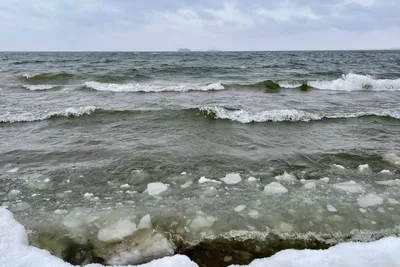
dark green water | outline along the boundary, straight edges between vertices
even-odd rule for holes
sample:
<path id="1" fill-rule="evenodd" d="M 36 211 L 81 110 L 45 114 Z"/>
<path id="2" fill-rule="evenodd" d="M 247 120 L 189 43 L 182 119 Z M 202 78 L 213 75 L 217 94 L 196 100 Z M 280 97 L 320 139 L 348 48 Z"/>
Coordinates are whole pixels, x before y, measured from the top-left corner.
<path id="1" fill-rule="evenodd" d="M 116 259 L 119 253 L 138 238 L 150 248 L 159 237 L 149 233 L 111 242 L 99 240 L 99 230 L 120 221 L 129 220 L 137 224 L 144 215 L 150 214 L 154 231 L 166 238 L 173 251 L 185 253 L 205 266 L 221 266 L 233 263 L 245 263 L 256 257 L 268 256 L 284 248 L 322 248 L 347 240 L 372 240 L 389 235 L 398 235 L 400 220 L 400 155 L 400 51 L 350 51 L 346 52 L 234 52 L 184 53 L 0 53 L 0 205 L 7 206 L 21 223 L 31 230 L 32 241 L 75 263 L 81 263 L 88 257 L 93 261 L 105 261 L 109 263 L 140 263 L 172 253 L 164 247 L 153 254 L 128 260 Z M 165 191 L 157 195 L 149 195 L 148 184 L 160 182 Z"/>

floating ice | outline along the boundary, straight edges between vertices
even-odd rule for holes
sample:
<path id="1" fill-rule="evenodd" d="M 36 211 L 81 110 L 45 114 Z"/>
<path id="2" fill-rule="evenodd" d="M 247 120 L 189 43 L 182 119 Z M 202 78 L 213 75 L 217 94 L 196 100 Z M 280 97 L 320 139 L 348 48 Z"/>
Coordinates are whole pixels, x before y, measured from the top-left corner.
<path id="1" fill-rule="evenodd" d="M 395 199 L 391 198 L 388 198 L 388 202 L 391 204 L 400 204 L 400 202 Z"/>
<path id="2" fill-rule="evenodd" d="M 400 179 L 394 179 L 396 180 L 391 180 L 379 181 L 375 181 L 375 183 L 380 184 L 378 185 L 393 186 L 400 186 Z"/>
<path id="3" fill-rule="evenodd" d="M 367 211 L 365 209 L 361 208 L 359 208 L 359 211 L 362 213 L 366 213 Z"/>
<path id="4" fill-rule="evenodd" d="M 248 216 L 252 218 L 253 219 L 257 219 L 259 216 L 259 211 L 255 210 L 252 210 L 248 212 Z"/>
<path id="5" fill-rule="evenodd" d="M 147 191 L 150 196 L 153 196 L 158 195 L 164 192 L 168 189 L 168 186 L 165 184 L 160 182 L 157 182 L 153 183 L 149 183 L 147 186 Z"/>
<path id="6" fill-rule="evenodd" d="M 316 189 L 316 183 L 314 182 L 309 182 L 305 184 L 304 183 L 304 188 L 308 189 L 309 190 Z"/>
<path id="7" fill-rule="evenodd" d="M 198 215 L 200 216 L 196 216 L 196 217 L 190 224 L 190 229 L 195 232 L 197 232 L 201 230 L 207 229 L 213 226 L 215 221 L 216 220 L 208 220 L 211 219 L 207 217 L 206 219 L 205 217 Z"/>
<path id="8" fill-rule="evenodd" d="M 58 209 L 54 211 L 54 214 L 59 215 L 67 214 L 69 212 L 66 210 L 60 210 Z"/>
<path id="9" fill-rule="evenodd" d="M 344 170 L 346 169 L 344 166 L 336 164 L 333 164 L 333 167 Z"/>
<path id="10" fill-rule="evenodd" d="M 188 173 L 186 172 L 182 172 L 181 175 L 186 175 Z"/>
<path id="11" fill-rule="evenodd" d="M 370 167 L 369 166 L 368 164 L 363 164 L 365 165 L 359 165 L 358 168 L 359 173 L 360 172 L 364 172 L 368 171 Z"/>
<path id="12" fill-rule="evenodd" d="M 186 188 L 190 187 L 193 183 L 192 181 L 189 181 L 187 182 L 182 185 L 181 184 L 181 188 Z"/>
<path id="13" fill-rule="evenodd" d="M 329 183 L 330 179 L 329 177 L 324 177 L 320 179 L 320 181 L 325 183 Z"/>
<path id="14" fill-rule="evenodd" d="M 128 184 L 124 184 L 119 187 L 122 189 L 129 189 L 130 187 L 130 185 Z"/>
<path id="15" fill-rule="evenodd" d="M 384 154 L 383 159 L 386 161 L 394 165 L 400 165 L 400 156 L 395 155 L 397 154 L 390 153 L 385 155 Z"/>
<path id="16" fill-rule="evenodd" d="M 245 210 L 247 206 L 245 205 L 238 205 L 238 206 L 234 208 L 234 211 L 239 213 L 240 212 L 244 211 Z"/>
<path id="17" fill-rule="evenodd" d="M 100 241 L 107 242 L 112 242 L 119 241 L 123 239 L 128 236 L 132 235 L 136 230 L 136 224 L 132 222 L 128 219 L 125 219 L 112 224 L 106 227 L 99 230 L 97 237 Z"/>
<path id="18" fill-rule="evenodd" d="M 333 206 L 329 204 L 327 206 L 327 210 L 330 212 L 337 212 L 337 209 Z"/>
<path id="19" fill-rule="evenodd" d="M 8 193 L 9 198 L 10 197 L 14 197 L 20 194 L 21 192 L 19 190 L 13 189 Z"/>
<path id="20" fill-rule="evenodd" d="M 236 184 L 242 181 L 242 179 L 240 175 L 236 173 L 230 173 L 228 174 L 223 178 L 220 179 L 225 183 L 229 185 Z"/>
<path id="21" fill-rule="evenodd" d="M 249 182 L 255 182 L 259 180 L 260 179 L 258 179 L 254 177 L 250 177 L 246 180 Z"/>
<path id="22" fill-rule="evenodd" d="M 353 181 L 347 181 L 349 182 L 338 183 L 333 185 L 334 188 L 339 189 L 345 191 L 349 193 L 362 193 L 364 192 L 364 188 L 360 185 Z"/>
<path id="23" fill-rule="evenodd" d="M 281 175 L 279 175 L 275 177 L 276 180 L 286 182 L 292 182 L 297 181 L 296 177 L 290 174 L 289 175 L 286 171 Z"/>
<path id="24" fill-rule="evenodd" d="M 271 182 L 271 183 L 267 185 L 264 187 L 264 191 L 265 193 L 270 195 L 277 194 L 284 194 L 288 192 L 288 189 L 284 187 L 284 186 L 277 182 Z"/>
<path id="25" fill-rule="evenodd" d="M 383 170 L 379 173 L 382 174 L 391 174 L 391 171 L 389 170 Z"/>
<path id="26" fill-rule="evenodd" d="M 19 171 L 19 167 L 17 167 L 12 169 L 11 169 L 6 172 L 8 173 L 15 173 Z"/>
<path id="27" fill-rule="evenodd" d="M 91 200 L 93 198 L 94 194 L 92 193 L 88 193 L 88 192 L 84 194 L 84 198 L 89 199 L 87 200 Z"/>
<path id="28" fill-rule="evenodd" d="M 141 218 L 137 227 L 137 229 L 151 229 L 152 227 L 151 216 L 148 214 L 146 215 Z"/>
<path id="29" fill-rule="evenodd" d="M 209 182 L 220 184 L 221 184 L 221 182 L 216 180 L 206 178 L 206 177 L 202 176 L 199 180 L 198 183 L 201 184 Z"/>
<path id="30" fill-rule="evenodd" d="M 363 208 L 379 205 L 381 205 L 383 202 L 383 198 L 375 194 L 371 193 L 364 196 L 358 198 L 357 201 L 358 205 Z"/>

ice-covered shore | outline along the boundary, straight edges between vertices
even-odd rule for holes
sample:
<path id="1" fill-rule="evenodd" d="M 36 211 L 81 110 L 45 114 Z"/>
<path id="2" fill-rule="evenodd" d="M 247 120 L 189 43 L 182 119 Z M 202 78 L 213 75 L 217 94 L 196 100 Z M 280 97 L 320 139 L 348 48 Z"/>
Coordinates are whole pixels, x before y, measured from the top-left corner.
<path id="1" fill-rule="evenodd" d="M 285 250 L 280 252 L 269 258 L 254 260 L 248 267 L 318 267 L 322 266 L 327 267 L 400 267 L 400 256 L 398 252 L 400 249 L 400 238 L 394 237 L 388 237 L 375 242 L 365 243 L 343 243 L 326 250 Z M 0 207 L 0 267 L 7 267 L 70 267 L 73 266 L 52 255 L 47 251 L 29 245 L 27 234 L 25 228 L 15 220 L 12 213 L 6 209 Z M 170 257 L 165 257 L 140 266 L 144 267 L 194 267 L 199 266 L 184 255 L 175 255 Z M 100 267 L 103 265 L 97 264 L 89 264 L 88 267 Z"/>

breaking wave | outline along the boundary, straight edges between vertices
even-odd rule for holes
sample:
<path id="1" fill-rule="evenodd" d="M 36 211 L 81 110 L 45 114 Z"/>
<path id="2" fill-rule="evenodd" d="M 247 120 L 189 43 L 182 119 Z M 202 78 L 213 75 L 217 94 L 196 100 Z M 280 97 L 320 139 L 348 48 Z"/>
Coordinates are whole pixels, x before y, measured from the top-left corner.
<path id="1" fill-rule="evenodd" d="M 259 112 L 251 112 L 240 109 L 230 109 L 217 106 L 212 107 L 203 107 L 199 109 L 209 117 L 215 119 L 229 120 L 242 123 L 278 122 L 300 122 L 319 121 L 325 119 L 343 119 L 374 116 L 381 117 L 387 117 L 395 119 L 400 119 L 400 110 L 387 110 L 363 112 L 347 113 L 323 114 L 317 114 L 299 110 L 293 109 L 272 110 Z"/>
<path id="2" fill-rule="evenodd" d="M 8 123 L 29 122 L 40 121 L 50 119 L 59 118 L 57 117 L 69 118 L 78 117 L 84 115 L 88 115 L 96 111 L 98 109 L 93 106 L 87 106 L 85 107 L 70 107 L 62 110 L 47 112 L 49 113 L 36 114 L 27 112 L 18 114 L 7 113 L 4 115 L 0 116 L 0 123 Z"/>
<path id="3" fill-rule="evenodd" d="M 205 91 L 222 90 L 226 88 L 220 83 L 214 83 L 206 85 L 183 85 L 185 84 L 177 85 L 163 85 L 131 83 L 126 84 L 104 83 L 92 81 L 84 84 L 85 87 L 93 90 L 107 92 L 177 92 L 200 91 Z"/>
<path id="4" fill-rule="evenodd" d="M 60 73 L 44 73 L 26 74 L 22 75 L 21 79 L 26 82 L 37 84 L 38 83 L 60 82 L 64 82 L 74 78 L 78 75 L 75 74 L 67 73 L 62 72 Z"/>

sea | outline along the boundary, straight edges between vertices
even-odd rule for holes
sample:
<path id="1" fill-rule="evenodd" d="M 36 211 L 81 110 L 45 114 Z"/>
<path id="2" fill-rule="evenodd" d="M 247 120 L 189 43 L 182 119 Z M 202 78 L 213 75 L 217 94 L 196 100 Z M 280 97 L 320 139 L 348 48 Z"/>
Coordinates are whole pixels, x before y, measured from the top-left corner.
<path id="1" fill-rule="evenodd" d="M 247 264 L 257 258 L 269 257 L 284 249 L 325 249 L 343 242 L 358 241 L 373 241 L 389 236 L 400 236 L 400 51 L 296 51 L 288 52 L 0 52 L 0 206 L 7 208 L 28 231 L 30 243 L 74 264 L 100 263 L 105 264 L 139 264 L 174 254 L 184 254 L 202 267 L 222 267 L 234 264 Z"/>

